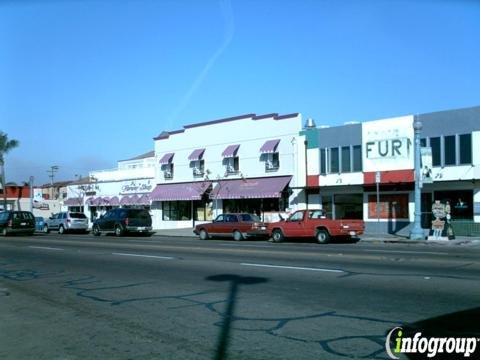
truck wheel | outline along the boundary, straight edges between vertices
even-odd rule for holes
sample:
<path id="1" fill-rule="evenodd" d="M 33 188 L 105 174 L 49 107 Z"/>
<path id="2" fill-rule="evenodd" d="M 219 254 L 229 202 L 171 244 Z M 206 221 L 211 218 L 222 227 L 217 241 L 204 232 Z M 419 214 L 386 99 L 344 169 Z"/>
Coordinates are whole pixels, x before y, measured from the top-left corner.
<path id="1" fill-rule="evenodd" d="M 209 236 L 207 231 L 203 229 L 201 230 L 200 231 L 199 236 L 201 240 L 205 240 L 209 239 Z"/>
<path id="2" fill-rule="evenodd" d="M 318 230 L 316 235 L 316 239 L 318 243 L 323 244 L 325 244 L 329 242 L 330 240 L 330 236 L 327 230 Z"/>
<path id="3" fill-rule="evenodd" d="M 99 225 L 94 225 L 92 229 L 93 235 L 96 236 L 100 236 L 101 234 L 100 230 L 98 226 Z"/>
<path id="4" fill-rule="evenodd" d="M 119 237 L 123 235 L 122 227 L 121 229 L 120 225 L 117 225 L 115 228 L 115 234 L 118 238 Z"/>
<path id="5" fill-rule="evenodd" d="M 241 232 L 237 230 L 236 229 L 233 233 L 233 238 L 235 241 L 239 241 L 243 240 L 243 236 Z"/>
<path id="6" fill-rule="evenodd" d="M 272 233 L 272 238 L 273 242 L 282 242 L 284 241 L 284 237 L 283 232 L 279 229 L 274 229 Z"/>

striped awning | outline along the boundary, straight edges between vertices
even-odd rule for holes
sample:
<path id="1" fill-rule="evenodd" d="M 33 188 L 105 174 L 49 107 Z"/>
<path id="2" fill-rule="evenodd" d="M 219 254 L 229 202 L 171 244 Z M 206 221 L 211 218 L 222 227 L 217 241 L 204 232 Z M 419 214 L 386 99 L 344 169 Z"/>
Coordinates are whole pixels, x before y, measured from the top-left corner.
<path id="1" fill-rule="evenodd" d="M 198 182 L 181 183 L 171 184 L 161 184 L 157 185 L 150 195 L 150 199 L 153 201 L 164 201 L 187 200 L 200 200 L 205 192 L 211 187 L 211 181 L 200 181 Z"/>
<path id="2" fill-rule="evenodd" d="M 244 199 L 255 198 L 280 198 L 282 192 L 291 180 L 292 176 L 285 176 L 281 177 L 270 177 L 246 179 L 224 180 L 220 180 L 210 195 L 211 199 Z"/>
<path id="3" fill-rule="evenodd" d="M 234 145 L 229 145 L 222 153 L 222 157 L 227 158 L 231 157 L 235 157 L 237 153 L 240 146 L 241 145 L 238 144 Z"/>
<path id="4" fill-rule="evenodd" d="M 264 143 L 260 149 L 260 152 L 263 153 L 275 153 L 277 148 L 280 141 L 279 139 L 275 139 L 273 140 L 269 140 Z"/>
<path id="5" fill-rule="evenodd" d="M 197 161 L 201 159 L 202 158 L 205 151 L 205 148 L 200 148 L 202 149 L 197 149 L 192 152 L 188 158 L 189 161 Z"/>
<path id="6" fill-rule="evenodd" d="M 160 165 L 164 165 L 170 163 L 172 161 L 174 154 L 175 153 L 167 153 L 160 159 L 159 163 Z"/>

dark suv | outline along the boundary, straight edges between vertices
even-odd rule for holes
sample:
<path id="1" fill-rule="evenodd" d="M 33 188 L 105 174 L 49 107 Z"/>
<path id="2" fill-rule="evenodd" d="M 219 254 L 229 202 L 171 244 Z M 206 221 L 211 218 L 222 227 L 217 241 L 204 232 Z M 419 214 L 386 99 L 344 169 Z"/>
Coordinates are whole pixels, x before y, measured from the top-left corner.
<path id="1" fill-rule="evenodd" d="M 99 236 L 103 232 L 114 232 L 116 236 L 121 236 L 127 233 L 142 233 L 149 236 L 152 235 L 152 220 L 148 211 L 143 209 L 132 209 L 116 208 L 108 211 L 93 223 L 92 231 L 95 236 Z"/>
<path id="2" fill-rule="evenodd" d="M 0 229 L 3 236 L 15 233 L 24 233 L 29 235 L 33 235 L 35 231 L 35 218 L 31 212 L 23 211 L 2 211 L 0 214 Z"/>

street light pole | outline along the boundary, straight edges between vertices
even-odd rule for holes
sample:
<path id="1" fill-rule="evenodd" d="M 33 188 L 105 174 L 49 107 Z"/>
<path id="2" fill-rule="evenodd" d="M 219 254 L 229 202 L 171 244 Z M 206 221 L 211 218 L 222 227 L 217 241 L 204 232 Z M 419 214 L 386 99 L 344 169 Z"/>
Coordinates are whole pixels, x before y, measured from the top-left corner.
<path id="1" fill-rule="evenodd" d="M 414 219 L 414 223 L 410 233 L 410 240 L 424 240 L 424 233 L 421 227 L 421 165 L 420 142 L 420 136 L 422 128 L 422 124 L 420 120 L 415 115 L 413 124 L 414 134 L 414 156 L 415 190 L 414 194 L 415 202 Z"/>

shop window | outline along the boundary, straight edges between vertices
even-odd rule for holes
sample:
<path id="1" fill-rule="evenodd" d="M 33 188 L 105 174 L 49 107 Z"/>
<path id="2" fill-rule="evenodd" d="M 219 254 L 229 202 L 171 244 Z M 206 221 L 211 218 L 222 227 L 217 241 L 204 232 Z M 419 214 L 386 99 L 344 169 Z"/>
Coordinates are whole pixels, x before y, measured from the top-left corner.
<path id="1" fill-rule="evenodd" d="M 173 163 L 169 163 L 162 166 L 162 167 L 164 174 L 164 179 L 172 179 L 174 174 L 174 165 Z"/>
<path id="2" fill-rule="evenodd" d="M 228 174 L 235 174 L 239 172 L 239 158 L 238 156 L 236 157 L 225 158 L 226 172 Z"/>
<path id="3" fill-rule="evenodd" d="M 426 147 L 427 145 L 427 139 L 425 138 L 421 138 L 420 141 L 420 146 L 422 147 Z"/>
<path id="4" fill-rule="evenodd" d="M 266 153 L 265 170 L 267 172 L 277 171 L 278 170 L 280 165 L 279 162 L 279 153 L 268 153 L 267 155 Z"/>
<path id="5" fill-rule="evenodd" d="M 447 165 L 455 165 L 456 163 L 456 139 L 455 135 L 451 135 L 453 136 L 445 136 L 444 139 L 444 164 Z"/>
<path id="6" fill-rule="evenodd" d="M 204 168 L 205 170 L 204 160 L 199 160 L 195 161 L 192 161 L 193 167 L 193 176 L 196 177 L 203 177 L 204 175 Z"/>
<path id="7" fill-rule="evenodd" d="M 192 201 L 166 201 L 162 203 L 162 219 L 165 221 L 183 221 L 192 220 Z M 203 201 L 193 201 L 193 213 L 196 220 L 201 221 L 212 220 L 211 204 L 207 202 Z"/>
<path id="8" fill-rule="evenodd" d="M 337 148 L 330 148 L 330 173 L 338 173 L 339 171 L 339 149 Z"/>
<path id="9" fill-rule="evenodd" d="M 343 194 L 334 196 L 335 210 L 335 219 L 363 219 L 363 194 Z"/>
<path id="10" fill-rule="evenodd" d="M 441 166 L 441 148 L 440 137 L 433 137 L 435 138 L 430 138 L 430 145 L 432 149 L 432 165 L 435 166 Z"/>
<path id="11" fill-rule="evenodd" d="M 327 218 L 332 219 L 333 217 L 333 211 L 332 200 L 332 196 L 322 196 L 322 208 L 324 211 Z"/>
<path id="12" fill-rule="evenodd" d="M 459 160 L 460 164 L 472 164 L 472 139 L 471 134 L 463 134 L 459 136 L 459 150 L 460 156 Z"/>
<path id="13" fill-rule="evenodd" d="M 379 208 L 378 215 L 380 219 L 391 219 L 389 220 L 398 219 L 409 219 L 408 204 L 409 206 L 408 194 L 383 194 L 385 195 L 380 195 L 379 204 L 378 203 Z M 377 195 L 368 195 L 368 215 L 370 219 L 377 219 Z"/>
<path id="14" fill-rule="evenodd" d="M 350 159 L 351 159 L 350 148 L 349 146 L 345 146 L 341 148 L 341 168 L 342 172 L 346 173 L 347 172 L 351 172 L 351 168 Z"/>
<path id="15" fill-rule="evenodd" d="M 356 172 L 361 172 L 362 170 L 362 156 L 361 145 L 355 145 L 357 146 L 353 146 L 353 171 Z"/>
<path id="16" fill-rule="evenodd" d="M 320 152 L 320 173 L 321 175 L 325 175 L 327 174 L 326 161 L 326 149 L 321 149 Z"/>
<path id="17" fill-rule="evenodd" d="M 451 218 L 453 221 L 458 220 L 473 220 L 473 190 L 456 190 L 454 191 L 438 191 L 434 192 L 434 200 L 440 200 L 441 203 L 450 205 L 451 213 Z"/>

